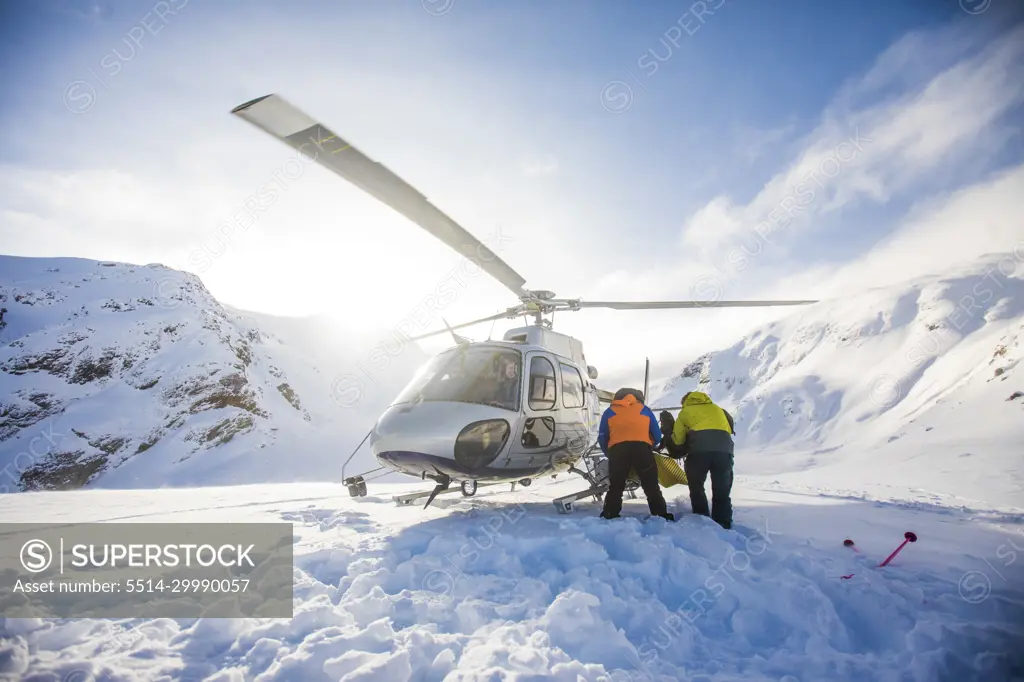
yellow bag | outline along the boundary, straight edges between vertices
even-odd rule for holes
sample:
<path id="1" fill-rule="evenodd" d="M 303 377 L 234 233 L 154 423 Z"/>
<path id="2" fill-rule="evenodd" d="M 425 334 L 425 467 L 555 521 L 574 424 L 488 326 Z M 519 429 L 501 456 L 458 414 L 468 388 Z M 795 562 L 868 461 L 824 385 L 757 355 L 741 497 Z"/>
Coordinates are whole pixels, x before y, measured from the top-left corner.
<path id="1" fill-rule="evenodd" d="M 661 487 L 667 488 L 677 484 L 688 485 L 688 480 L 684 471 L 677 460 L 667 456 L 661 455 L 655 452 L 654 457 L 658 472 L 658 480 Z M 628 478 L 639 480 L 635 470 L 631 469 Z"/>
<path id="2" fill-rule="evenodd" d="M 688 485 L 688 480 L 685 473 L 678 460 L 674 459 L 670 457 L 654 453 L 655 462 L 657 463 L 659 484 L 664 488 L 667 488 L 677 484 Z"/>

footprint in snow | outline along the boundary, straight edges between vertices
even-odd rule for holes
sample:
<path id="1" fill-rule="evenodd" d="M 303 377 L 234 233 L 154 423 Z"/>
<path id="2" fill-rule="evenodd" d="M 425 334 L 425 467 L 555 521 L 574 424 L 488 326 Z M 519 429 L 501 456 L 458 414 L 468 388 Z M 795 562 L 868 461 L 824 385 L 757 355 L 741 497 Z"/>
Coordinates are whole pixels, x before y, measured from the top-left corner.
<path id="1" fill-rule="evenodd" d="M 342 511 L 327 509 L 308 509 L 303 511 L 291 512 L 285 512 L 281 514 L 283 520 L 315 526 L 319 526 L 319 531 L 325 531 L 337 527 L 346 527 L 361 532 L 368 532 L 374 530 L 376 526 L 368 514 L 354 511 Z"/>

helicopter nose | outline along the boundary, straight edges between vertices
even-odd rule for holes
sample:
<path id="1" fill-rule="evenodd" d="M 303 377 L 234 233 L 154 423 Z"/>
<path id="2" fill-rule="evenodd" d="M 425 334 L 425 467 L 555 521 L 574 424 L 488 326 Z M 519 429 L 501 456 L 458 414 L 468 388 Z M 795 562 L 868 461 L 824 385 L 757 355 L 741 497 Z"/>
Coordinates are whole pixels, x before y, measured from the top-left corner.
<path id="1" fill-rule="evenodd" d="M 480 474 L 497 459 L 509 441 L 512 429 L 508 419 L 493 407 L 452 403 L 433 402 L 420 404 L 413 407 L 398 405 L 388 410 L 380 419 L 371 438 L 371 449 L 378 461 L 392 468 L 414 475 L 442 472 L 462 476 Z"/>

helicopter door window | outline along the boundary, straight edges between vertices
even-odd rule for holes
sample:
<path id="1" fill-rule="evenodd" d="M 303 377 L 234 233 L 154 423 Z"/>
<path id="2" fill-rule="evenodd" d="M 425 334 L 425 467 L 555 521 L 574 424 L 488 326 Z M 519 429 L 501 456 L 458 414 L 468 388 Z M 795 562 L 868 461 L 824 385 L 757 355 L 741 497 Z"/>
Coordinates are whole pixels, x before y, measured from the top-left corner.
<path id="1" fill-rule="evenodd" d="M 550 410 L 556 407 L 556 395 L 555 372 L 552 363 L 547 359 L 541 356 L 534 356 L 531 360 L 529 386 L 529 407 L 533 410 Z"/>
<path id="2" fill-rule="evenodd" d="M 583 380 L 578 370 L 572 366 L 560 362 L 560 368 L 562 377 L 563 395 L 563 406 L 567 408 L 576 408 L 583 407 L 585 403 L 585 397 Z"/>
<path id="3" fill-rule="evenodd" d="M 526 419 L 521 443 L 524 448 L 538 448 L 550 446 L 554 438 L 555 432 L 555 423 L 553 417 L 542 417 L 540 418 L 530 418 Z"/>

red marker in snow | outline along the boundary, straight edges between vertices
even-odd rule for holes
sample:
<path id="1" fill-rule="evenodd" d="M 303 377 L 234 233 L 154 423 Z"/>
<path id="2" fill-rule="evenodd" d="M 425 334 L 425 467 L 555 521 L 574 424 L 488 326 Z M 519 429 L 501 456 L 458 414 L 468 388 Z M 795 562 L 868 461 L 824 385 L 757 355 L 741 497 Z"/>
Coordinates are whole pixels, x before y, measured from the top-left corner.
<path id="1" fill-rule="evenodd" d="M 897 555 L 908 542 L 916 542 L 917 538 L 916 534 L 908 530 L 904 535 L 904 540 L 902 544 L 879 565 L 879 567 L 884 567 Z M 855 544 L 853 540 L 849 538 L 843 541 L 844 546 L 851 548 L 857 553 L 861 553 Z M 852 574 L 840 576 L 840 579 L 849 580 L 856 574 Z"/>
<path id="2" fill-rule="evenodd" d="M 895 549 L 893 553 L 886 558 L 878 567 L 883 567 L 887 565 L 902 549 L 908 542 L 917 542 L 917 537 L 915 533 L 909 531 L 904 534 L 905 540 L 901 545 Z"/>

